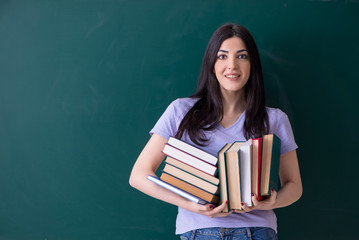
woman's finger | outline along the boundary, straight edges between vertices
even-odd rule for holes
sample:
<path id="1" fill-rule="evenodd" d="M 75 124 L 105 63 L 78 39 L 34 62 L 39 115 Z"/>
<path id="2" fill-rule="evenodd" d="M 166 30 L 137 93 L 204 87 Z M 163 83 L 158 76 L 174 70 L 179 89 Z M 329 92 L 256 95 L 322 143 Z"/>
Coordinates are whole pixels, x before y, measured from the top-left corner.
<path id="1" fill-rule="evenodd" d="M 271 189 L 271 198 L 275 199 L 276 201 L 277 196 L 277 192 L 275 190 Z"/>
<path id="2" fill-rule="evenodd" d="M 252 207 L 247 206 L 244 202 L 240 203 L 242 204 L 242 208 L 244 212 L 249 212 L 253 210 Z"/>
<path id="3" fill-rule="evenodd" d="M 252 196 L 251 200 L 252 198 L 252 203 L 254 207 L 258 205 L 259 201 L 257 199 L 257 195 L 253 193 L 252 192 Z"/>

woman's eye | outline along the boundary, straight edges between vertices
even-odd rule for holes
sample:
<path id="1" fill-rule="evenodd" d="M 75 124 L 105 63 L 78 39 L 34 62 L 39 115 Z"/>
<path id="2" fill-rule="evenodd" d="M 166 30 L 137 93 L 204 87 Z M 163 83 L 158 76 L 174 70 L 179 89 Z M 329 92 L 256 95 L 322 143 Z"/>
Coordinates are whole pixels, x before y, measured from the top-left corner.
<path id="1" fill-rule="evenodd" d="M 242 54 L 237 57 L 240 59 L 248 59 L 248 56 L 244 54 Z"/>
<path id="2" fill-rule="evenodd" d="M 217 59 L 222 60 L 226 58 L 226 55 L 219 55 L 218 54 Z"/>

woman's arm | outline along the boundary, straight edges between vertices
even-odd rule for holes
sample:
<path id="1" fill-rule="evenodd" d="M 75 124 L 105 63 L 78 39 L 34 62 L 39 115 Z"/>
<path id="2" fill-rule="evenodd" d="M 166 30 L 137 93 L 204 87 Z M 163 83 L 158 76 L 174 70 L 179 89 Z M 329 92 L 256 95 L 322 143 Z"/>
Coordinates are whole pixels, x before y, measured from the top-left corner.
<path id="1" fill-rule="evenodd" d="M 287 206 L 297 201 L 301 197 L 302 193 L 302 184 L 297 156 L 296 150 L 294 150 L 289 152 L 282 155 L 280 161 L 279 175 L 282 187 L 277 194 L 277 199 L 274 208 L 279 208 Z"/>
<path id="2" fill-rule="evenodd" d="M 197 204 L 178 195 L 150 181 L 145 178 L 149 175 L 155 176 L 155 173 L 158 167 L 159 167 L 165 156 L 162 152 L 163 148 L 167 141 L 168 140 L 154 133 L 140 154 L 132 170 L 130 177 L 129 182 L 131 186 L 148 195 L 161 200 L 188 210 L 211 217 L 225 216 L 229 213 L 221 213 L 226 205 L 225 203 L 215 208 L 210 204 L 203 205 Z"/>
<path id="3" fill-rule="evenodd" d="M 280 160 L 279 175 L 282 187 L 278 192 L 271 190 L 271 195 L 268 199 L 261 201 L 257 201 L 255 196 L 252 197 L 253 206 L 251 207 L 244 206 L 244 211 L 247 212 L 251 211 L 255 209 L 269 210 L 283 207 L 287 206 L 297 201 L 301 197 L 302 193 L 302 185 L 296 150 L 294 150 L 284 154 L 280 156 Z"/>

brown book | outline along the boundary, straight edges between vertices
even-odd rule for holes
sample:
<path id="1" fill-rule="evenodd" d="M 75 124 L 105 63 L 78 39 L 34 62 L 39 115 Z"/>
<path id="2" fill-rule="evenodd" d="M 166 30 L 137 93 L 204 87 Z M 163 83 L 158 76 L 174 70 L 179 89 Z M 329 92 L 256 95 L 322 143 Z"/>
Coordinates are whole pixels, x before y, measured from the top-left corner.
<path id="1" fill-rule="evenodd" d="M 280 189 L 279 172 L 280 159 L 281 141 L 275 134 L 263 135 L 262 159 L 261 170 L 261 177 L 260 192 L 261 196 L 266 196 L 270 195 L 270 189 L 277 191 Z"/>
<path id="2" fill-rule="evenodd" d="M 165 160 L 165 162 L 174 166 L 185 171 L 197 176 L 203 179 L 216 185 L 220 184 L 219 183 L 219 179 L 215 177 L 197 169 L 193 167 L 175 159 L 171 157 L 167 156 Z"/>
<path id="3" fill-rule="evenodd" d="M 203 190 L 183 181 L 164 172 L 162 172 L 160 179 L 176 187 L 181 189 L 210 203 L 217 204 L 219 203 L 219 197 L 215 195 L 209 193 Z"/>
<path id="4" fill-rule="evenodd" d="M 236 209 L 241 210 L 242 208 L 241 201 L 242 203 L 241 190 L 241 175 L 240 177 L 241 170 L 240 165 L 241 167 L 240 160 L 240 146 L 245 143 L 243 142 L 235 142 L 225 153 L 226 168 L 227 174 L 227 178 L 229 205 L 229 209 Z"/>
<path id="5" fill-rule="evenodd" d="M 210 193 L 215 194 L 219 193 L 219 186 L 213 184 L 194 175 L 184 171 L 176 167 L 169 164 L 166 164 L 163 170 L 162 171 L 173 176 L 193 185 L 197 187 Z"/>

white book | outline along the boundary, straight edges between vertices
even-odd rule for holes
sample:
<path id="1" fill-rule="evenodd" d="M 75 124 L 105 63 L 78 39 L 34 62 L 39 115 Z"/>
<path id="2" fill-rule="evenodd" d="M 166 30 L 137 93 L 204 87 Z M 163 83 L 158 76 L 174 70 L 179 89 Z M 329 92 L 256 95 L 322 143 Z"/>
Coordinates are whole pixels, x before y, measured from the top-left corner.
<path id="1" fill-rule="evenodd" d="M 163 153 L 184 163 L 194 167 L 204 172 L 213 176 L 215 176 L 217 172 L 217 167 L 213 165 L 183 151 L 171 145 L 167 144 L 166 144 L 163 150 Z"/>
<path id="2" fill-rule="evenodd" d="M 163 181 L 157 177 L 156 177 L 149 175 L 148 174 L 147 179 L 171 191 L 181 196 L 194 202 L 198 204 L 205 205 L 207 202 L 204 200 L 191 194 L 187 193 L 187 192 L 182 190 Z"/>
<path id="3" fill-rule="evenodd" d="M 218 161 L 217 157 L 210 154 L 204 151 L 185 142 L 180 140 L 173 137 L 170 137 L 168 141 L 168 145 L 169 144 L 190 154 L 196 157 L 213 165 L 216 165 Z"/>
<path id="4" fill-rule="evenodd" d="M 251 193 L 252 195 L 251 186 L 251 168 L 252 148 L 252 138 L 244 143 L 240 146 L 240 155 L 241 175 L 241 189 L 242 201 L 248 206 L 252 206 Z"/>

